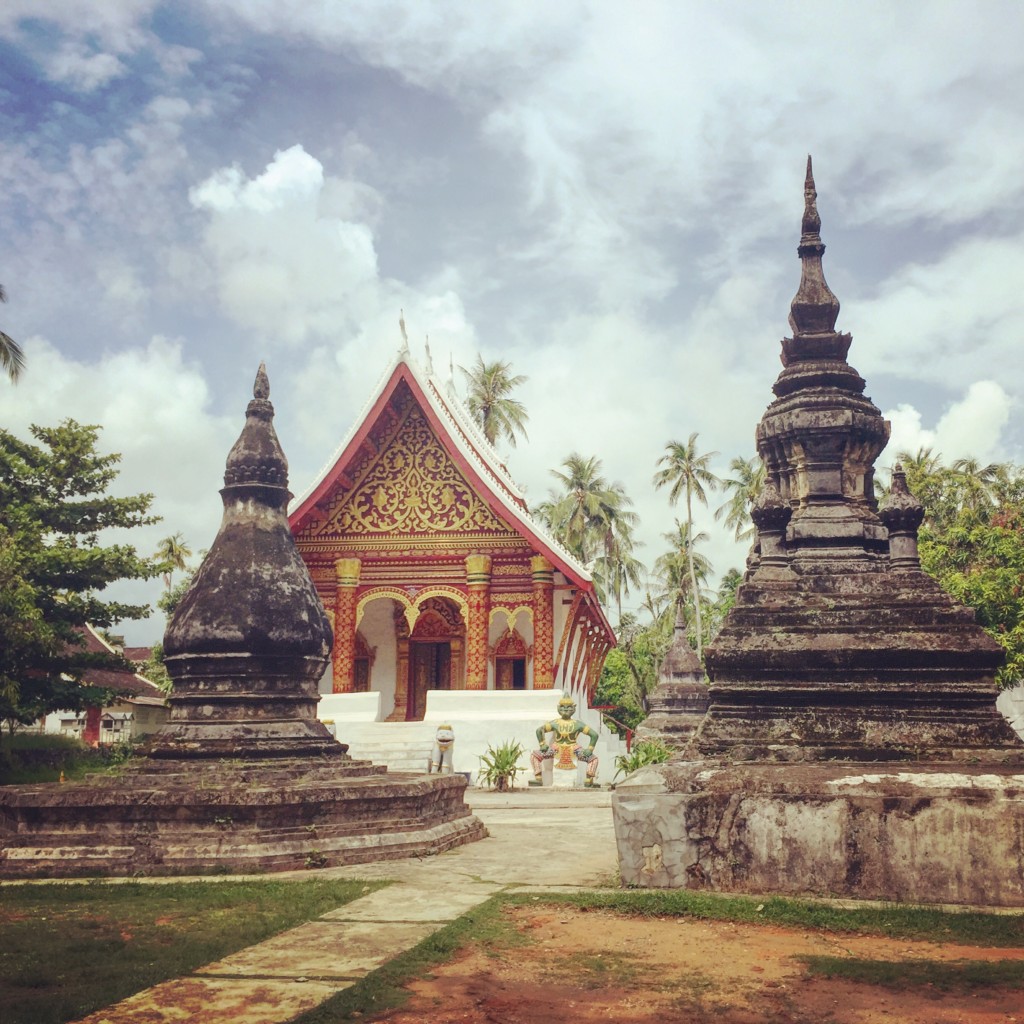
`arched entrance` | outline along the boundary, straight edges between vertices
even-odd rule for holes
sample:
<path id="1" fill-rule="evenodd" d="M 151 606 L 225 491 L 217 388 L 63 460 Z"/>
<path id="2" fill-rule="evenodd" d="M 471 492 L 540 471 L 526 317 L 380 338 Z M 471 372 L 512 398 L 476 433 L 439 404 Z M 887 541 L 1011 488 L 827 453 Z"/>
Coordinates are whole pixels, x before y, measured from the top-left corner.
<path id="1" fill-rule="evenodd" d="M 461 689 L 464 685 L 465 626 L 457 603 L 442 597 L 431 597 L 420 603 L 413 631 L 409 633 L 404 614 L 395 616 L 399 663 L 405 662 L 407 666 L 407 698 L 405 704 L 405 721 L 420 721 L 424 716 L 428 691 L 434 689 Z"/>
<path id="2" fill-rule="evenodd" d="M 499 639 L 494 648 L 495 678 L 495 688 L 501 690 L 517 689 L 526 689 L 526 670 L 528 655 L 528 650 L 524 640 L 515 628 L 509 627 Z"/>

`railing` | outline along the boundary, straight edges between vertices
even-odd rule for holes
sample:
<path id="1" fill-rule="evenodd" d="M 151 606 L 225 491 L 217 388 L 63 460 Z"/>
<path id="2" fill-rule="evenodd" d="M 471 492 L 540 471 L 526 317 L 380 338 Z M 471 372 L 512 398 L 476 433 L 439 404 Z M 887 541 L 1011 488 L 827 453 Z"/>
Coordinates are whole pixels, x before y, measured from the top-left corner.
<path id="1" fill-rule="evenodd" d="M 602 706 L 593 706 L 591 710 L 596 710 L 602 713 L 602 717 L 618 726 L 625 731 L 625 738 L 627 754 L 631 751 L 631 747 L 634 730 L 606 712 L 617 705 L 604 705 Z"/>

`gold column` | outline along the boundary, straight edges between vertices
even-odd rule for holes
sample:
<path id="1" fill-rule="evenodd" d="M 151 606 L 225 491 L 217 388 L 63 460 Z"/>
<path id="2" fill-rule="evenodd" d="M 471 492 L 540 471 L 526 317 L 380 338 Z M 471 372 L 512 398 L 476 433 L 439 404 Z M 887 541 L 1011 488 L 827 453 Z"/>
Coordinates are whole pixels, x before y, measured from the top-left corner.
<path id="1" fill-rule="evenodd" d="M 491 557 L 487 555 L 476 554 L 467 556 L 466 563 L 468 598 L 468 620 L 465 658 L 466 662 L 466 689 L 481 690 L 487 689 L 488 661 L 488 642 L 490 603 Z"/>
<path id="2" fill-rule="evenodd" d="M 357 558 L 342 558 L 335 561 L 336 583 L 334 618 L 334 644 L 332 654 L 333 693 L 352 693 L 355 689 L 354 666 L 356 620 L 356 590 L 359 580 L 361 561 Z"/>
<path id="3" fill-rule="evenodd" d="M 534 676 L 533 685 L 534 689 L 549 689 L 554 687 L 553 595 L 554 573 L 553 566 L 544 556 L 538 555 L 531 559 L 533 598 L 534 655 L 533 664 Z"/>

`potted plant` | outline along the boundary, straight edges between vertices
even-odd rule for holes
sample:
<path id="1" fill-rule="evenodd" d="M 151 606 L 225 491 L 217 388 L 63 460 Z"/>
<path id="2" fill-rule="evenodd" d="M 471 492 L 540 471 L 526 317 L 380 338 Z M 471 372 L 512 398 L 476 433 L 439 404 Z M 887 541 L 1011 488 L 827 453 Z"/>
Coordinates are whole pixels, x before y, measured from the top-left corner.
<path id="1" fill-rule="evenodd" d="M 496 747 L 489 745 L 487 751 L 479 757 L 481 767 L 477 776 L 498 791 L 506 791 L 514 785 L 515 777 L 521 769 L 518 762 L 525 752 L 522 744 L 510 739 Z"/>

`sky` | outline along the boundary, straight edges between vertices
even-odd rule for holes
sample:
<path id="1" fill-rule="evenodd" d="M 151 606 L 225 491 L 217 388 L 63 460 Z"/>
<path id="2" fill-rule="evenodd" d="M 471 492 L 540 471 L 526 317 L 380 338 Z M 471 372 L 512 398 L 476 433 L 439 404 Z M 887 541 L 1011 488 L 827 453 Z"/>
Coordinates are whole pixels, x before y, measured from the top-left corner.
<path id="1" fill-rule="evenodd" d="M 141 552 L 179 531 L 195 552 L 210 546 L 220 521 L 223 460 L 240 430 L 258 362 L 265 359 L 294 493 L 306 490 L 352 424 L 400 345 L 399 311 L 403 309 L 414 356 L 423 361 L 426 336 L 437 369 L 503 359 L 529 378 L 518 395 L 529 410 L 528 440 L 503 453 L 531 502 L 546 498 L 554 469 L 572 452 L 596 456 L 636 503 L 640 559 L 652 564 L 679 514 L 651 481 L 666 442 L 695 433 L 721 476 L 734 456 L 753 457 L 755 425 L 769 402 L 798 273 L 805 156 L 813 153 L 828 282 L 842 303 L 838 328 L 854 335 L 850 358 L 893 428 L 882 469 L 898 450 L 930 445 L 944 456 L 1024 462 L 1024 103 L 1024 5 L 1017 2 L 665 2 L 298 0 L 4 0 L 0 12 L 0 280 L 8 293 L 0 327 L 23 345 L 28 366 L 17 386 L 0 379 L 0 425 L 27 438 L 29 423 L 51 425 L 66 417 L 102 425 L 101 448 L 124 456 L 113 493 L 151 492 L 162 523 L 133 533 Z M 716 573 L 743 564 L 744 550 L 711 515 L 724 498 L 715 494 L 697 514 Z M 130 644 L 159 640 L 164 623 L 159 616 L 122 626 Z M 158 580 L 118 590 L 118 596 L 155 601 Z"/>

